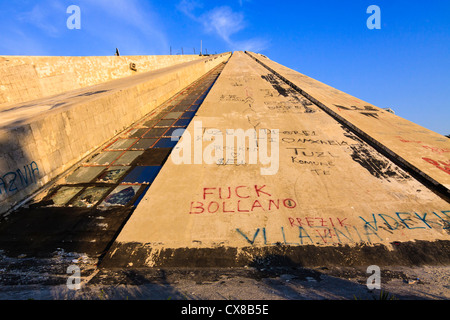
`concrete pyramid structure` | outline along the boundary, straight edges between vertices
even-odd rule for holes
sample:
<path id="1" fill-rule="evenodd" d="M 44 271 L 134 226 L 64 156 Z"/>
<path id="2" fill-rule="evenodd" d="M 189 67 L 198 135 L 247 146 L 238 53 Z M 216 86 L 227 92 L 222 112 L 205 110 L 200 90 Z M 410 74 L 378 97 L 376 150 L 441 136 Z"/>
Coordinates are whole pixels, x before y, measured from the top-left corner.
<path id="1" fill-rule="evenodd" d="M 0 194 L 3 212 L 11 208 L 23 208 L 23 198 L 30 201 L 21 218 L 14 218 L 0 230 L 0 243 L 7 249 L 26 247 L 26 241 L 19 243 L 21 226 L 29 214 L 34 220 L 34 234 L 46 233 L 45 243 L 39 250 L 52 250 L 71 242 L 70 250 L 80 251 L 90 247 L 103 267 L 240 266 L 258 263 L 292 263 L 303 266 L 332 264 L 345 265 L 448 263 L 450 258 L 450 140 L 385 110 L 335 89 L 281 65 L 260 54 L 249 52 L 237 52 L 204 57 L 191 57 L 189 61 L 174 60 L 170 66 L 103 82 L 104 75 L 93 76 L 92 82 L 68 91 L 66 86 L 52 96 L 37 89 L 31 103 L 29 97 L 15 98 L 16 104 L 3 104 L 1 142 L 9 151 L 0 164 L 3 171 L 13 173 L 23 186 L 10 194 L 12 174 L 0 175 Z M 61 221 L 58 232 L 38 222 L 40 216 Z"/>
<path id="2" fill-rule="evenodd" d="M 303 265 L 372 263 L 376 264 L 434 260 L 448 260 L 449 236 L 450 140 L 377 107 L 321 83 L 276 63 L 259 54 L 235 52 L 229 61 L 183 136 L 139 205 L 119 235 L 104 260 L 104 266 L 163 266 L 248 265 L 259 260 L 288 261 Z M 227 144 L 239 130 L 248 133 L 246 143 Z M 191 152 L 182 162 L 180 154 Z M 256 137 L 257 144 L 250 142 Z"/>

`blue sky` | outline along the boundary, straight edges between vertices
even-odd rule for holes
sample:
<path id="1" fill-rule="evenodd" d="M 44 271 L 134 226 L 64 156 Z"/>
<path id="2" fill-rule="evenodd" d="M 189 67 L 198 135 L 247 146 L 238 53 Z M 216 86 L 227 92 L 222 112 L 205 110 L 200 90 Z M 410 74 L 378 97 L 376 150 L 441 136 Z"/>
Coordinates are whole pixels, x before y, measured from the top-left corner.
<path id="1" fill-rule="evenodd" d="M 199 52 L 202 39 L 204 52 L 210 53 L 240 50 L 248 50 L 263 53 L 273 60 L 380 107 L 394 109 L 398 115 L 441 134 L 450 134 L 450 101 L 448 97 L 450 90 L 450 0 L 414 1 L 397 0 L 281 1 L 242 0 L 222 1 L 190 0 L 160 1 L 138 0 L 0 0 L 0 55 L 113 55 L 117 46 L 122 55 L 136 55 L 169 54 L 172 47 L 172 54 Z M 365 23 L 370 15 L 366 11 L 371 4 L 381 8 L 381 30 L 369 30 Z M 78 5 L 81 11 L 81 29 L 69 30 L 65 24 L 70 15 L 66 11 L 70 5 Z"/>

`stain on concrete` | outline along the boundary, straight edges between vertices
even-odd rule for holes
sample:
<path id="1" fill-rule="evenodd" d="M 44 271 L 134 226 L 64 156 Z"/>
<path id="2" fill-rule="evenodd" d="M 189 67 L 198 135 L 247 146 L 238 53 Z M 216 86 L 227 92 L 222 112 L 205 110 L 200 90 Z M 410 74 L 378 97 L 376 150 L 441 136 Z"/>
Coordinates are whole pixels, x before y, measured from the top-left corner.
<path id="1" fill-rule="evenodd" d="M 100 90 L 96 91 L 92 91 L 84 93 L 77 95 L 78 96 L 90 96 L 99 94 L 104 93 L 110 91 L 108 90 Z"/>
<path id="2" fill-rule="evenodd" d="M 271 84 L 274 89 L 278 92 L 278 94 L 284 97 L 288 97 L 291 93 L 291 90 L 293 89 L 287 89 L 282 86 L 282 82 L 276 78 L 276 76 L 272 74 L 268 74 L 266 75 L 262 75 L 261 78 L 265 80 Z"/>
<path id="3" fill-rule="evenodd" d="M 361 139 L 354 134 L 346 127 L 342 126 L 345 137 L 355 141 L 356 143 L 348 146 L 352 151 L 351 156 L 354 161 L 359 164 L 370 173 L 370 174 L 379 179 L 385 179 L 387 180 L 392 179 L 400 181 L 408 180 L 412 179 L 412 177 L 388 159 L 380 154 Z"/>
<path id="4" fill-rule="evenodd" d="M 348 146 L 354 151 L 351 155 L 353 160 L 358 163 L 364 168 L 372 175 L 377 178 L 381 179 L 385 179 L 389 181 L 389 179 L 403 180 L 412 178 L 408 174 L 404 172 L 394 164 L 388 160 L 377 155 L 375 151 L 369 150 L 367 146 L 363 145 L 353 146 Z"/>

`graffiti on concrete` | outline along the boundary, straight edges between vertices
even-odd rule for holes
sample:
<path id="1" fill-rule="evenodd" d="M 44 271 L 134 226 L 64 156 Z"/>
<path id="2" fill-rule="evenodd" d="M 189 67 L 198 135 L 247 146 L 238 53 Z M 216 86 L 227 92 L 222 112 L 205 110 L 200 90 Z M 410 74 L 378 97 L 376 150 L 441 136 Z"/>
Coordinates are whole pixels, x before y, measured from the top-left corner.
<path id="1" fill-rule="evenodd" d="M 406 143 L 413 143 L 420 144 L 423 148 L 431 151 L 434 153 L 442 154 L 450 152 L 450 149 L 448 148 L 442 148 L 434 146 L 425 145 L 422 141 L 412 140 L 408 140 L 400 136 L 397 136 L 401 142 Z M 445 141 L 447 140 L 442 140 Z"/>
<path id="2" fill-rule="evenodd" d="M 361 114 L 367 117 L 371 117 L 375 119 L 379 119 L 377 118 L 379 117 L 377 112 L 378 111 L 375 107 L 369 106 L 365 106 L 361 107 L 357 106 L 351 106 L 347 107 L 340 105 L 335 105 L 338 109 L 340 111 L 357 111 Z"/>
<path id="3" fill-rule="evenodd" d="M 34 161 L 29 164 L 23 166 L 23 170 L 19 168 L 17 170 L 8 172 L 8 173 L 1 175 L 0 173 L 0 196 L 2 196 L 17 192 L 24 189 L 30 185 L 37 183 L 39 176 L 39 168 L 36 162 Z"/>
<path id="4" fill-rule="evenodd" d="M 371 218 L 359 216 L 360 220 L 360 224 L 353 225 L 348 222 L 347 218 L 339 217 L 288 217 L 288 225 L 268 229 L 268 227 L 257 228 L 250 231 L 246 231 L 240 228 L 236 229 L 237 234 L 246 242 L 251 245 L 278 245 L 282 244 L 287 245 L 334 245 L 367 242 L 367 243 L 380 242 L 385 240 L 380 234 L 381 230 L 392 234 L 396 231 L 405 232 L 416 229 L 425 230 L 436 229 L 443 230 L 450 234 L 450 210 L 445 211 L 423 213 L 397 212 L 394 214 L 372 214 Z"/>
<path id="5" fill-rule="evenodd" d="M 191 201 L 189 214 L 238 213 L 248 213 L 280 210 L 284 208 L 289 209 L 293 209 L 297 207 L 296 201 L 291 198 L 281 198 L 273 197 L 271 192 L 266 185 L 250 185 L 246 186 L 243 185 L 234 187 L 204 187 L 202 190 L 202 198 L 198 201 Z"/>
<path id="6" fill-rule="evenodd" d="M 345 141 L 331 140 L 327 140 L 299 138 L 284 137 L 280 140 L 284 143 L 293 143 L 312 144 L 321 145 L 340 146 L 348 146 L 349 144 Z"/>
<path id="7" fill-rule="evenodd" d="M 423 160 L 433 165 L 437 168 L 447 173 L 448 174 L 450 174 L 450 160 L 446 161 L 434 160 L 429 158 L 425 158 L 424 156 Z"/>

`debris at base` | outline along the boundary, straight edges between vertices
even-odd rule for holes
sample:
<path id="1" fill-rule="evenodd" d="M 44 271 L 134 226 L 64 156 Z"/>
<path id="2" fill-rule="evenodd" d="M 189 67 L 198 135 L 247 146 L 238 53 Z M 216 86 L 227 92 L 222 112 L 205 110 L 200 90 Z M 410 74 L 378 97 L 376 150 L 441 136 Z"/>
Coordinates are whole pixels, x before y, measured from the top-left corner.
<path id="1" fill-rule="evenodd" d="M 405 279 L 404 282 L 408 284 L 414 284 L 418 283 L 416 284 L 420 283 L 420 279 L 418 278 L 414 279 Z"/>

